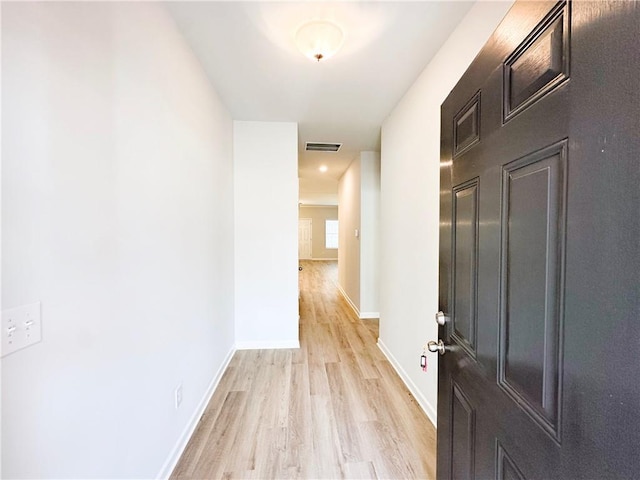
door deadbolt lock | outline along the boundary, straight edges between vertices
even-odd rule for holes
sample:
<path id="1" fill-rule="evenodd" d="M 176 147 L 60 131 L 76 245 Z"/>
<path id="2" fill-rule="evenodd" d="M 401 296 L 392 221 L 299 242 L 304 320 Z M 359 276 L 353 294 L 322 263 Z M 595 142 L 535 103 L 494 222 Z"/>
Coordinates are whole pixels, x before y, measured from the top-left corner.
<path id="1" fill-rule="evenodd" d="M 437 324 L 441 326 L 443 326 L 445 325 L 447 321 L 447 317 L 444 313 L 443 311 L 438 311 L 435 315 L 435 319 Z"/>

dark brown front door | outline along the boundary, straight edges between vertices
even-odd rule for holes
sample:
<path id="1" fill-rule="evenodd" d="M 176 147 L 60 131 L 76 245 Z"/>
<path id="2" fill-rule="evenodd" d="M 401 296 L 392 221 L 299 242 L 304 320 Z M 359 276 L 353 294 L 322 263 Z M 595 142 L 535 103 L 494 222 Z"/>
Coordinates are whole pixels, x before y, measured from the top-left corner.
<path id="1" fill-rule="evenodd" d="M 447 316 L 439 335 L 448 348 L 440 359 L 438 410 L 438 479 L 507 479 L 640 478 L 640 5 L 634 1 L 592 2 L 517 2 L 442 106 L 440 280 L 440 307 Z"/>

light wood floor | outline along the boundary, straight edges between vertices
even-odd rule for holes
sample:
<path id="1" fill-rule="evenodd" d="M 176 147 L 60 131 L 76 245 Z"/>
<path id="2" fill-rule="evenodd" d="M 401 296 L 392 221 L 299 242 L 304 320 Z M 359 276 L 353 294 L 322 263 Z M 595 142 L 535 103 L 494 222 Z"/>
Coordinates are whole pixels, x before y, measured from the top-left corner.
<path id="1" fill-rule="evenodd" d="M 435 477 L 436 432 L 434 428 L 377 346 L 378 324 L 377 320 L 359 320 L 336 289 L 337 267 L 336 262 L 306 261 L 300 276 L 301 296 L 300 349 L 239 351 L 235 354 L 182 457 L 172 475 L 174 479 L 248 478 L 255 479 L 300 478 L 354 478 L 365 479 L 382 478 L 407 479 Z"/>

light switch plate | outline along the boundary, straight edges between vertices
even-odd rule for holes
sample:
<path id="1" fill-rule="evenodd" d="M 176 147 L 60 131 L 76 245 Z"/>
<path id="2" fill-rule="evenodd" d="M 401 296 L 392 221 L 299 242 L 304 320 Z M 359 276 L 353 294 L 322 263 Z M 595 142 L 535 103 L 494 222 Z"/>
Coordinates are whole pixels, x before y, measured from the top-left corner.
<path id="1" fill-rule="evenodd" d="M 176 388 L 174 392 L 174 403 L 175 409 L 179 409 L 181 405 L 183 396 L 182 383 L 180 383 Z"/>
<path id="2" fill-rule="evenodd" d="M 3 311 L 1 320 L 2 330 L 1 355 L 3 357 L 16 351 L 41 341 L 41 303 L 35 303 L 14 308 Z"/>

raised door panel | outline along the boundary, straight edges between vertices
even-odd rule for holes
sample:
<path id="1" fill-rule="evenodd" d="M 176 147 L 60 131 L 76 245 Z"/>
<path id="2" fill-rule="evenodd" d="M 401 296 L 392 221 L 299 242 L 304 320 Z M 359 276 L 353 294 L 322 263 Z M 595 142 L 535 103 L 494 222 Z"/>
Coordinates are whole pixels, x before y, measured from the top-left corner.
<path id="1" fill-rule="evenodd" d="M 525 480 L 524 476 L 501 444 L 497 441 L 497 480 Z"/>
<path id="2" fill-rule="evenodd" d="M 453 189 L 453 257 L 452 264 L 454 268 L 452 273 L 453 283 L 453 301 L 452 310 L 453 328 L 452 337 L 474 358 L 477 341 L 477 270 L 478 248 L 478 205 L 479 183 L 478 179 L 474 179 Z"/>
<path id="3" fill-rule="evenodd" d="M 538 424 L 559 441 L 560 437 L 561 359 L 562 334 L 565 197 L 566 141 L 557 144 L 510 163 L 503 168 L 502 225 L 500 352 L 499 384 Z"/>
<path id="4" fill-rule="evenodd" d="M 460 386 L 454 383 L 451 397 L 452 401 L 451 409 L 452 417 L 452 428 L 450 450 L 451 448 L 451 479 L 460 480 L 471 480 L 475 478 L 474 472 L 475 454 L 475 411 L 468 398 L 461 389 Z"/>
<path id="5" fill-rule="evenodd" d="M 508 120 L 533 104 L 567 80 L 569 76 L 570 35 L 569 20 L 570 15 L 569 10 L 570 4 L 566 2 L 560 2 L 537 27 L 507 59 L 504 64 L 504 121 Z"/>
<path id="6" fill-rule="evenodd" d="M 480 141 L 480 91 L 461 109 L 454 119 L 454 156 L 457 156 L 466 151 Z"/>

